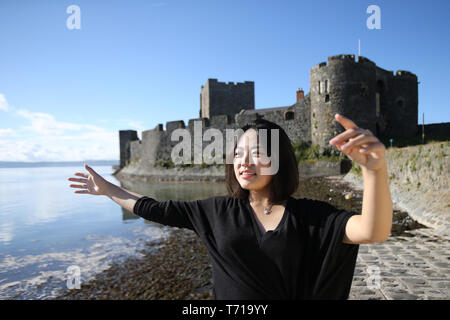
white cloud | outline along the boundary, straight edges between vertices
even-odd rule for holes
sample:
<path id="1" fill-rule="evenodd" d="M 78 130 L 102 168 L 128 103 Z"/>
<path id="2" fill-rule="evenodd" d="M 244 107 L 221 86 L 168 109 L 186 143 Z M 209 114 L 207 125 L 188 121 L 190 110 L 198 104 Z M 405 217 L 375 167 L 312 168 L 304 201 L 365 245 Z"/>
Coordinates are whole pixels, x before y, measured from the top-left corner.
<path id="1" fill-rule="evenodd" d="M 2 94 L 0 94 L 0 110 L 7 111 L 11 108 L 10 107 L 4 95 Z"/>
<path id="2" fill-rule="evenodd" d="M 81 161 L 89 159 L 94 160 L 119 159 L 119 147 L 118 134 L 115 132 L 110 134 L 105 134 L 102 136 L 93 136 L 89 134 L 82 136 L 73 136 L 41 137 L 21 139 L 20 141 L 8 140 L 0 140 L 0 161 L 28 161 L 32 162 L 39 161 Z"/>
<path id="3" fill-rule="evenodd" d="M 70 122 L 58 121 L 53 115 L 39 112 L 33 112 L 21 109 L 17 110 L 9 106 L 4 95 L 0 93 L 0 108 L 5 111 L 9 112 L 13 111 L 14 115 L 18 116 L 24 119 L 28 123 L 15 130 L 10 128 L 4 129 L 0 129 L 0 161 L 27 161 L 31 162 L 40 161 L 81 161 L 89 159 L 94 160 L 100 160 L 119 159 L 119 137 L 118 130 L 109 130 L 96 125 L 74 123 Z"/>
<path id="4" fill-rule="evenodd" d="M 49 114 L 32 112 L 25 110 L 18 110 L 16 114 L 30 121 L 31 126 L 26 126 L 20 127 L 24 130 L 30 131 L 36 134 L 47 135 L 60 135 L 67 131 L 83 131 L 102 132 L 104 129 L 100 127 L 92 125 L 78 124 L 66 122 L 57 121 L 53 116 Z"/>
<path id="5" fill-rule="evenodd" d="M 142 123 L 141 121 L 135 121 L 131 120 L 127 122 L 128 126 L 132 129 L 139 130 L 141 131 L 146 130 L 146 129 Z"/>
<path id="6" fill-rule="evenodd" d="M 0 137 L 15 136 L 16 134 L 16 132 L 12 129 L 11 128 L 3 129 L 0 128 Z"/>

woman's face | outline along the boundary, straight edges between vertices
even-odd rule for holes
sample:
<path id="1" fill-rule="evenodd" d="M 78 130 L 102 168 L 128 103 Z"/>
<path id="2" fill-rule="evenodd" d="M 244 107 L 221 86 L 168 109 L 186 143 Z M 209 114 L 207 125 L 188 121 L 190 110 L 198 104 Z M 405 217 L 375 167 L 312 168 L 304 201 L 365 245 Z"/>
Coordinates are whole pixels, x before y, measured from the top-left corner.
<path id="1" fill-rule="evenodd" d="M 241 187 L 241 188 L 249 190 L 260 190 L 268 186 L 273 176 L 268 174 L 262 175 L 261 173 L 261 169 L 270 167 L 270 163 L 266 148 L 260 145 L 258 149 L 257 132 L 253 129 L 248 129 L 240 138 L 234 152 L 234 160 L 233 160 L 235 176 Z"/>

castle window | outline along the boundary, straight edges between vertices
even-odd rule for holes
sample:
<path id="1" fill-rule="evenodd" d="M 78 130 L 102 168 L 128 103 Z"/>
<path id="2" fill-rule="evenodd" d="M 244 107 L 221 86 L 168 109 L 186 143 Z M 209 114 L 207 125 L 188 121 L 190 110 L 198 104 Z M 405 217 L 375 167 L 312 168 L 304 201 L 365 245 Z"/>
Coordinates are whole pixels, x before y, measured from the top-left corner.
<path id="1" fill-rule="evenodd" d="M 330 94 L 326 94 L 325 98 L 325 102 L 329 102 L 329 98 L 330 100 L 329 95 Z"/>
<path id="2" fill-rule="evenodd" d="M 325 80 L 325 87 L 324 92 L 327 93 L 328 93 L 328 80 Z"/>
<path id="3" fill-rule="evenodd" d="M 318 81 L 318 90 L 319 96 L 321 93 L 321 83 L 322 82 Z"/>
<path id="4" fill-rule="evenodd" d="M 286 111 L 284 114 L 284 120 L 293 120 L 295 115 L 293 111 Z"/>

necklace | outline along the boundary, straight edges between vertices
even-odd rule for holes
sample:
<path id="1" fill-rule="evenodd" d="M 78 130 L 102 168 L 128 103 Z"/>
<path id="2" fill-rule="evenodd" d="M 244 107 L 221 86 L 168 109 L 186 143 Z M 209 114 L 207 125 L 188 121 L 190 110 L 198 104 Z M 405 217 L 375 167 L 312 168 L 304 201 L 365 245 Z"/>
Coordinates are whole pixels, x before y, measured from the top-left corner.
<path id="1" fill-rule="evenodd" d="M 265 207 L 265 206 L 261 204 L 261 206 L 262 206 L 264 210 L 264 214 L 267 215 L 271 214 L 272 212 L 272 210 L 273 204 L 268 205 L 270 206 Z M 253 201 L 252 201 L 253 203 L 255 202 Z"/>
<path id="2" fill-rule="evenodd" d="M 273 204 L 272 204 L 267 208 L 263 206 L 264 210 L 264 214 L 267 215 L 271 214 L 272 210 L 272 208 Z"/>

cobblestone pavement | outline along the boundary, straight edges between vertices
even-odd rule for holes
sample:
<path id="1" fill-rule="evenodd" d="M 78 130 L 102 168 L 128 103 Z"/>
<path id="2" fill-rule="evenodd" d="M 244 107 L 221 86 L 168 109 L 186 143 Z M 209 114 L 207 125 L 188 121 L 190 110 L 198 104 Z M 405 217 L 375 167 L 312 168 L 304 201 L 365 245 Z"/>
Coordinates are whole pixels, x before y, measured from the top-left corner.
<path id="1" fill-rule="evenodd" d="M 402 236 L 391 236 L 386 242 L 367 245 L 360 245 L 358 257 L 351 290 L 349 300 L 388 299 L 398 300 L 402 299 L 415 300 L 450 299 L 450 239 L 433 234 L 433 228 L 423 228 L 403 232 Z"/>

